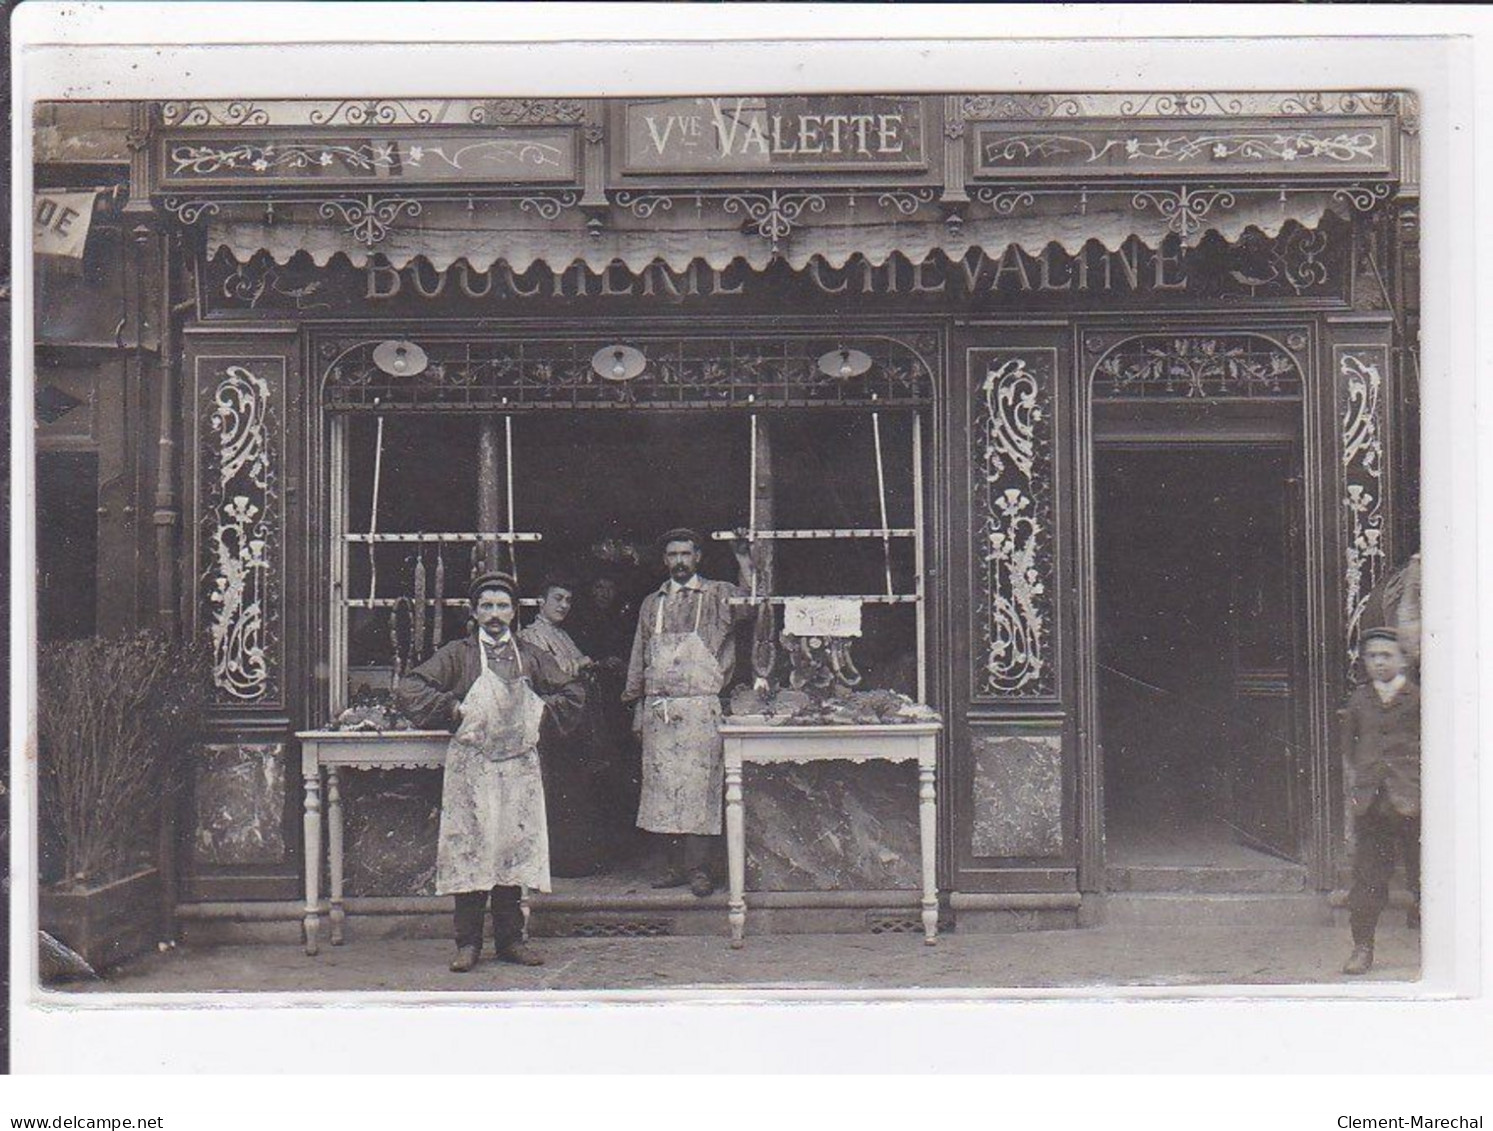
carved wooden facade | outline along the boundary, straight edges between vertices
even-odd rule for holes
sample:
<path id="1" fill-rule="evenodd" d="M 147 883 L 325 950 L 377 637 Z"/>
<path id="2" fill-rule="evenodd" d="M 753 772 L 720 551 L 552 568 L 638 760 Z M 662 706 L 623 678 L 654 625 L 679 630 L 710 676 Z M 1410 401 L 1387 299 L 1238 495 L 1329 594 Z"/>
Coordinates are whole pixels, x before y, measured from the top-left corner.
<path id="1" fill-rule="evenodd" d="M 1328 881 L 1337 836 L 1331 711 L 1352 673 L 1363 605 L 1377 580 L 1410 552 L 1406 421 L 1397 408 L 1413 354 L 1416 107 L 1408 94 L 977 95 L 894 99 L 917 138 L 898 161 L 858 153 L 853 99 L 822 111 L 847 121 L 837 154 L 810 155 L 818 135 L 766 135 L 767 161 L 660 149 L 645 161 L 648 107 L 568 99 L 169 102 L 142 108 L 133 176 L 140 221 L 162 234 L 178 298 L 193 297 L 174 418 L 187 494 L 177 576 L 184 620 L 212 646 L 219 723 L 204 774 L 235 750 L 247 760 L 294 757 L 293 730 L 323 722 L 330 414 L 381 411 L 746 411 L 746 407 L 899 406 L 929 421 L 929 693 L 949 724 L 942 756 L 941 885 L 992 907 L 1017 892 L 1065 897 L 1102 887 L 1101 764 L 1092 728 L 1091 440 L 1095 406 L 1194 407 L 1205 402 L 1267 403 L 1289 415 L 1300 438 L 1318 608 L 1312 627 L 1315 819 L 1307 854 L 1319 883 Z M 210 853 L 200 859 L 189 896 L 232 898 L 292 894 L 300 861 L 295 822 L 287 822 L 279 861 L 256 858 L 251 879 Z M 642 342 L 651 362 L 645 381 L 629 388 L 597 382 L 587 359 L 610 341 Z M 394 382 L 371 364 L 371 348 L 392 337 L 420 343 L 433 364 L 418 380 Z M 845 343 L 874 358 L 863 388 L 820 381 L 813 360 Z M 768 123 L 803 108 L 757 99 L 741 120 Z M 282 765 L 275 774 L 289 816 L 300 803 Z"/>

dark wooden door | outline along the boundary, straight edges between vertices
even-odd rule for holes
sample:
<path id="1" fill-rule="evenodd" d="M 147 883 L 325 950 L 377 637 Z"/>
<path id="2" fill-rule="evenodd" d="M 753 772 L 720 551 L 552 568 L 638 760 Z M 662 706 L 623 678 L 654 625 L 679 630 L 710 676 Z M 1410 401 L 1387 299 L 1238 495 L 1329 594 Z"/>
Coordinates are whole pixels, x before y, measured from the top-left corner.
<path id="1" fill-rule="evenodd" d="M 1302 860 L 1305 788 L 1308 757 L 1303 745 L 1305 700 L 1303 638 L 1302 482 L 1296 477 L 1280 477 L 1273 490 L 1258 489 L 1259 479 L 1244 477 L 1233 503 L 1238 517 L 1234 542 L 1236 563 L 1230 613 L 1232 692 L 1225 820 L 1251 845 L 1292 860 Z"/>

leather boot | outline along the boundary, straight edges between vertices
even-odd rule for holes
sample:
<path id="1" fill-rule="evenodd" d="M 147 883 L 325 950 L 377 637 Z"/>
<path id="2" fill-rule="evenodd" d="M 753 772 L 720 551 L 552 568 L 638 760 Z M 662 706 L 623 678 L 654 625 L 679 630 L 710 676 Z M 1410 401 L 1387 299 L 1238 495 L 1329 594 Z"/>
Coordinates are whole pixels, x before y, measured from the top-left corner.
<path id="1" fill-rule="evenodd" d="M 1349 975 L 1362 975 L 1368 973 L 1373 963 L 1373 945 L 1357 944 L 1343 968 L 1343 973 Z"/>
<path id="2" fill-rule="evenodd" d="M 497 961 L 531 967 L 536 967 L 544 965 L 544 959 L 521 940 L 499 947 L 496 954 Z"/>
<path id="3" fill-rule="evenodd" d="M 450 963 L 449 968 L 451 972 L 460 973 L 470 972 L 477 965 L 479 950 L 478 946 L 463 946 L 458 948 L 457 953 Z"/>
<path id="4" fill-rule="evenodd" d="M 715 883 L 709 872 L 703 869 L 698 869 L 692 873 L 689 880 L 690 888 L 693 895 L 699 898 L 709 897 L 715 890 Z"/>

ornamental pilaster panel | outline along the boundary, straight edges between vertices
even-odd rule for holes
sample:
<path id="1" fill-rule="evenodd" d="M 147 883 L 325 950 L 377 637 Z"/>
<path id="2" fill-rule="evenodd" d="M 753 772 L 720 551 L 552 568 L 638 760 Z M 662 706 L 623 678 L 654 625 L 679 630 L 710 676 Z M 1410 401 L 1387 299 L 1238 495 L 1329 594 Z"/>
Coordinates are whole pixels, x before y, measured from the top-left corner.
<path id="1" fill-rule="evenodd" d="M 202 355 L 193 359 L 195 484 L 197 493 L 193 556 L 196 578 L 193 627 L 211 651 L 214 703 L 222 709 L 283 707 L 285 700 L 285 645 L 283 628 L 284 488 L 286 361 L 281 356 Z"/>
<path id="2" fill-rule="evenodd" d="M 1058 697 L 1058 667 L 1055 598 L 1054 430 L 1058 352 L 1055 348 L 1024 346 L 970 351 L 969 514 L 971 569 L 971 702 L 1050 701 Z"/>
<path id="3" fill-rule="evenodd" d="M 1332 346 L 1332 367 L 1337 438 L 1337 500 L 1340 550 L 1342 635 L 1339 656 L 1349 682 L 1357 680 L 1363 617 L 1371 594 L 1389 566 L 1391 520 L 1389 459 L 1391 380 L 1389 343 L 1383 341 L 1361 340 Z M 1382 336 L 1369 327 L 1359 327 L 1363 340 Z"/>

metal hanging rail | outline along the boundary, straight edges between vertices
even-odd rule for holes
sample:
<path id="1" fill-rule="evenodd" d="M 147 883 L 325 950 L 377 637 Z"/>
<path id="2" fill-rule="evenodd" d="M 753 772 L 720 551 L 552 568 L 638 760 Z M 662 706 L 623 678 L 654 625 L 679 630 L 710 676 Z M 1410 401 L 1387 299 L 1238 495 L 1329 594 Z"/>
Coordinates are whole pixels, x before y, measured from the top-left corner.
<path id="1" fill-rule="evenodd" d="M 770 604 L 779 605 L 792 601 L 808 599 L 824 599 L 857 601 L 863 604 L 915 604 L 922 600 L 918 594 L 871 594 L 867 595 L 847 594 L 823 594 L 801 595 L 786 596 L 730 597 L 727 602 L 732 605 Z"/>
<path id="2" fill-rule="evenodd" d="M 343 538 L 350 543 L 460 543 L 464 544 L 481 543 L 537 542 L 542 541 L 542 534 L 533 532 L 497 532 L 493 533 L 451 532 L 447 533 L 346 533 Z"/>
<path id="3" fill-rule="evenodd" d="M 749 538 L 783 540 L 844 539 L 865 538 L 912 538 L 918 536 L 915 528 L 806 528 L 804 529 L 764 530 L 749 531 Z M 711 538 L 717 541 L 732 541 L 736 536 L 735 531 L 712 531 Z"/>
<path id="4" fill-rule="evenodd" d="M 377 598 L 369 599 L 359 598 L 349 599 L 344 602 L 345 607 L 363 609 L 391 608 L 403 603 L 415 604 L 407 596 L 398 598 Z M 470 603 L 468 598 L 445 598 L 438 603 L 448 608 L 467 608 Z M 520 598 L 518 603 L 522 606 L 537 607 L 543 603 L 541 597 Z M 430 599 L 423 602 L 427 606 L 437 603 Z"/>

